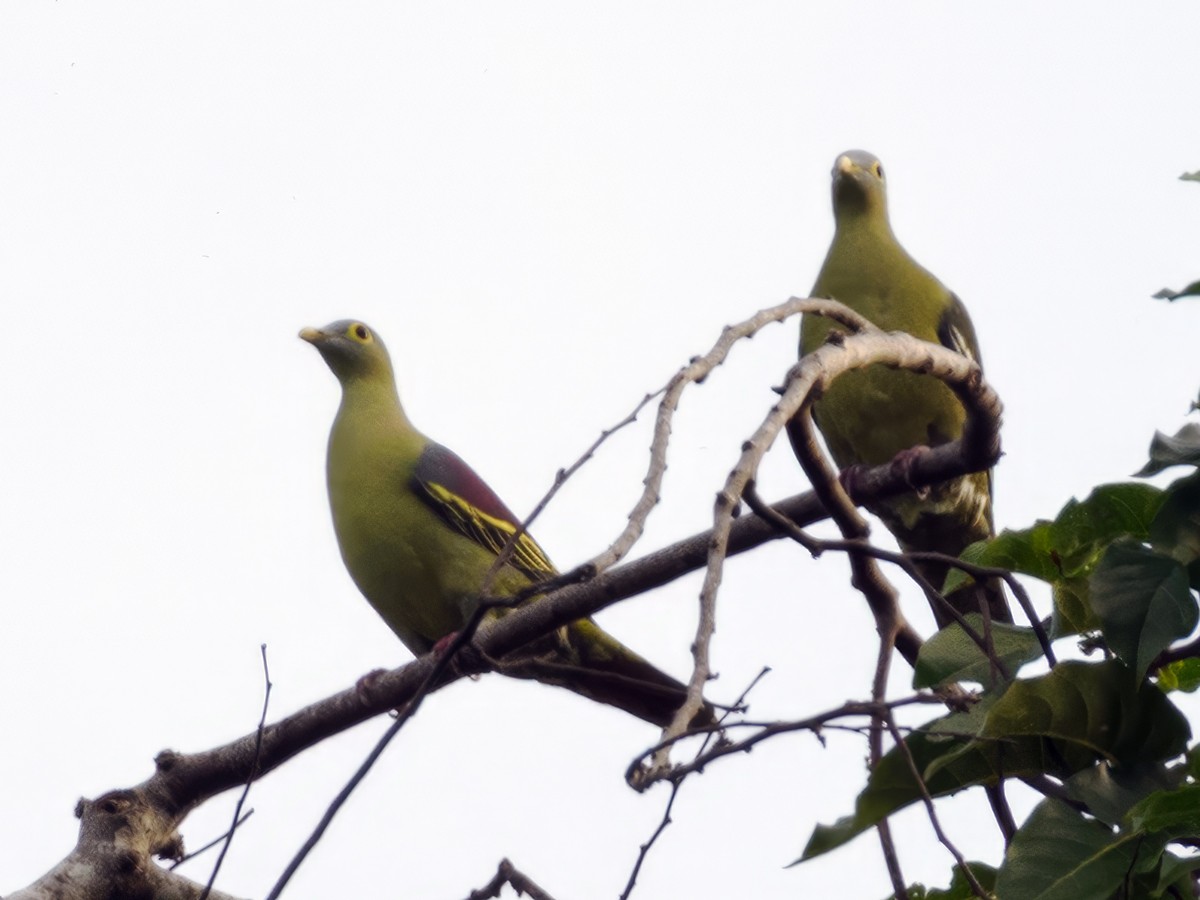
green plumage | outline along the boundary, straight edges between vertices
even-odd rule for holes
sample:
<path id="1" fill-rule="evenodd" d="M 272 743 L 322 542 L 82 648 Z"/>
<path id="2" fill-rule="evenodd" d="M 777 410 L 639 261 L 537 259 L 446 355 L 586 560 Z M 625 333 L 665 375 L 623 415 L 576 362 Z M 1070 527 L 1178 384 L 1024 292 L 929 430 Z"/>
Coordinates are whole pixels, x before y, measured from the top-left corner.
<path id="1" fill-rule="evenodd" d="M 518 530 L 515 517 L 473 471 L 452 452 L 429 440 L 412 426 L 401 406 L 387 349 L 369 327 L 346 319 L 320 329 L 304 329 L 299 335 L 316 347 L 342 385 L 342 400 L 329 437 L 327 479 L 334 526 L 343 559 L 354 583 L 406 646 L 416 655 L 428 652 L 441 639 L 460 629 L 471 614 L 500 548 Z M 583 618 L 508 661 L 514 673 L 567 687 L 592 699 L 618 707 L 660 726 L 668 724 L 685 696 L 685 687 L 629 650 L 588 619 Z M 507 597 L 556 571 L 530 536 L 522 535 L 509 562 L 495 573 L 488 594 Z M 712 721 L 712 709 L 705 707 L 696 724 Z"/>
<path id="2" fill-rule="evenodd" d="M 912 258 L 897 241 L 889 221 L 883 168 L 876 158 L 862 151 L 849 151 L 838 157 L 833 172 L 834 238 L 810 295 L 841 301 L 885 331 L 904 331 L 924 340 L 945 345 L 981 363 L 977 339 L 967 311 L 957 296 Z M 935 377 L 875 366 L 842 375 L 814 407 L 814 419 L 839 467 L 883 465 L 912 447 L 939 445 L 961 437 L 966 413 L 954 393 Z M 935 551 L 958 556 L 967 545 L 993 535 L 990 472 L 965 476 L 930 488 L 924 495 L 908 494 L 872 504 L 869 508 L 883 521 L 905 551 Z M 961 612 L 978 611 L 981 600 L 987 603 L 994 618 L 1009 621 L 1008 607 L 998 582 L 962 588 L 948 597 Z M 800 348 L 801 355 L 820 347 L 837 326 L 828 319 L 807 314 L 802 318 Z M 940 589 L 947 573 L 946 566 L 926 563 L 920 569 Z"/>

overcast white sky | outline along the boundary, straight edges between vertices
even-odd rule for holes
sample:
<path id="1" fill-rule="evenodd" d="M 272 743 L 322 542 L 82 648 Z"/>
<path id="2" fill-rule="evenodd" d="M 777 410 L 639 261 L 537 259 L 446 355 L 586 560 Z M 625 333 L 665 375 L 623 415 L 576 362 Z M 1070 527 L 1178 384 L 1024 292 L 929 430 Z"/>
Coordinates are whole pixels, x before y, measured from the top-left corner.
<path id="1" fill-rule="evenodd" d="M 74 799 L 142 781 L 159 749 L 201 750 L 253 729 L 261 704 L 260 642 L 269 645 L 275 718 L 409 657 L 344 575 L 326 512 L 322 460 L 337 384 L 296 330 L 350 315 L 371 323 L 389 343 L 411 417 L 474 464 L 518 513 L 526 511 L 587 443 L 734 321 L 809 289 L 829 240 L 828 172 L 838 151 L 863 146 L 886 162 L 897 234 L 973 311 L 989 375 L 1006 402 L 1005 458 L 996 473 L 998 524 L 1019 527 L 1140 466 L 1152 430 L 1177 428 L 1196 389 L 1200 305 L 1153 302 L 1151 292 L 1200 277 L 1200 188 L 1175 178 L 1200 166 L 1195 3 L 916 4 L 508 3 L 9 3 L 0 4 L 0 288 L 8 334 L 0 354 L 0 671 L 5 814 L 0 819 L 0 894 L 32 881 L 74 845 Z M 621 781 L 627 760 L 657 737 L 653 728 L 564 692 L 490 677 L 439 693 L 395 743 L 298 874 L 289 897 L 464 897 L 507 856 L 562 900 L 615 897 L 661 812 L 666 790 L 636 796 Z M 831 733 L 827 749 L 809 735 L 779 738 L 688 783 L 636 897 L 883 897 L 890 891 L 875 839 L 790 871 L 814 824 L 846 814 L 863 777 L 863 741 Z M 781 544 L 730 564 L 719 609 L 714 696 L 730 700 L 764 663 L 775 671 L 753 696 L 755 717 L 803 716 L 868 694 L 874 641 L 868 613 L 846 586 L 846 563 Z M 708 527 L 712 496 L 794 357 L 795 324 L 764 333 L 683 403 L 663 502 L 638 553 Z M 380 719 L 305 754 L 254 788 L 255 815 L 234 845 L 218 885 L 237 895 L 262 896 L 387 722 Z M 647 430 L 624 433 L 560 497 L 535 532 L 561 566 L 592 556 L 616 534 L 639 488 Z M 698 579 L 602 614 L 602 624 L 665 668 L 686 675 Z M 918 810 L 896 823 L 908 879 L 944 884 L 950 863 Z M 999 858 L 981 803 L 948 803 L 944 824 L 969 857 Z M 183 833 L 197 847 L 225 828 L 234 797 L 225 796 L 192 815 Z M 784 447 L 760 480 L 767 497 L 805 487 Z M 202 881 L 212 860 L 205 856 L 188 870 Z"/>

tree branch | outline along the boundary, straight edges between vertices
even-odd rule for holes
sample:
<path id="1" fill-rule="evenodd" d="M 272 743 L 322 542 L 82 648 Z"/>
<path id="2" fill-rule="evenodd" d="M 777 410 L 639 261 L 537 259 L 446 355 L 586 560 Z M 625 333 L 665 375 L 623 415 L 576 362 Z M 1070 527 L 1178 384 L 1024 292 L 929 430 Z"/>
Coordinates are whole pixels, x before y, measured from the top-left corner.
<path id="1" fill-rule="evenodd" d="M 581 583 L 568 584 L 482 627 L 476 639 L 481 653 L 459 657 L 453 671 L 435 672 L 436 661 L 431 654 L 377 677 L 367 693 L 352 688 L 318 702 L 225 745 L 189 755 L 165 749 L 156 757 L 156 772 L 142 784 L 79 803 L 80 835 L 75 850 L 46 876 L 10 898 L 38 900 L 52 895 L 65 900 L 105 895 L 118 884 L 149 888 L 155 897 L 196 899 L 204 888 L 154 864 L 151 857 L 178 858 L 183 852 L 177 828 L 191 810 L 216 794 L 260 778 L 319 741 L 412 700 L 428 678 L 435 690 L 463 676 L 487 671 L 487 657 L 499 659 L 555 629 L 707 565 L 705 596 L 711 610 L 724 559 L 783 536 L 774 524 L 756 516 L 734 517 L 744 490 L 767 448 L 813 390 L 839 371 L 877 363 L 924 371 L 948 381 L 970 412 L 963 440 L 924 453 L 905 474 L 887 465 L 863 472 L 856 482 L 856 502 L 882 498 L 991 466 L 998 456 L 999 401 L 969 362 L 950 351 L 901 334 L 883 335 L 833 301 L 791 300 L 725 332 L 709 355 L 685 368 L 668 389 L 660 410 L 659 432 L 669 432 L 670 410 L 684 384 L 700 379 L 724 358 L 733 342 L 772 322 L 809 310 L 865 332 L 810 354 L 793 371 L 784 394 L 750 441 L 721 495 L 713 528 Z M 775 509 L 802 528 L 827 515 L 811 491 L 775 504 Z M 631 516 L 630 528 L 607 552 L 563 580 L 585 578 L 628 551 L 640 528 Z M 690 689 L 699 703 L 704 668 L 698 665 Z M 654 503 L 657 488 L 649 484 L 637 510 Z M 711 618 L 702 617 L 701 634 L 711 633 Z M 214 890 L 209 897 L 221 900 L 231 896 Z M 131 886 L 116 893 L 136 894 Z"/>

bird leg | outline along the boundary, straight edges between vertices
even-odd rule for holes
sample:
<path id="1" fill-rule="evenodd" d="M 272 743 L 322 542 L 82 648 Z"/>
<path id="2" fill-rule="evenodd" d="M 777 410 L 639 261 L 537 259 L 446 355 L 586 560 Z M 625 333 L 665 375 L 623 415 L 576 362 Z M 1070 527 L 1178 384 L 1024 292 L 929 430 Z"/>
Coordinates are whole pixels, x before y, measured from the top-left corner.
<path id="1" fill-rule="evenodd" d="M 931 447 L 924 445 L 917 445 L 898 452 L 889 463 L 890 470 L 903 479 L 916 494 L 919 499 L 926 500 L 931 489 L 927 486 L 918 487 L 912 483 L 912 471 L 918 460 L 931 452 Z M 862 487 L 865 473 L 872 467 L 864 464 L 853 464 L 841 470 L 838 476 L 839 482 L 849 497 L 856 502 Z"/>
<path id="2" fill-rule="evenodd" d="M 454 630 L 440 638 L 432 645 L 431 652 L 439 655 L 447 651 L 450 646 L 458 636 L 459 630 Z"/>
<path id="3" fill-rule="evenodd" d="M 381 676 L 388 671 L 382 668 L 377 668 L 365 674 L 358 679 L 355 684 L 355 692 L 359 699 L 365 703 L 369 702 L 369 694 L 374 689 L 375 685 Z"/>
<path id="4" fill-rule="evenodd" d="M 918 488 L 912 483 L 912 471 L 917 461 L 931 452 L 931 448 L 925 445 L 917 445 L 901 451 L 895 455 L 890 464 L 891 470 L 901 476 L 904 480 L 915 492 L 919 499 L 925 500 L 929 495 L 930 491 L 929 485 Z"/>
<path id="5" fill-rule="evenodd" d="M 855 500 L 862 483 L 864 474 L 871 467 L 861 464 L 853 464 L 841 470 L 838 476 L 838 480 L 848 497 Z"/>

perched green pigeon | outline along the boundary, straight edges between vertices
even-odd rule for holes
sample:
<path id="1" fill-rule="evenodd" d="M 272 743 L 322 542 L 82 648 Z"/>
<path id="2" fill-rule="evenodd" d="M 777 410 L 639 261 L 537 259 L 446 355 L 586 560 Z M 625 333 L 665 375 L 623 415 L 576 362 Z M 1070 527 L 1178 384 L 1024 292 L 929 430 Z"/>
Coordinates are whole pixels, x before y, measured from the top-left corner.
<path id="1" fill-rule="evenodd" d="M 388 352 L 376 333 L 362 322 L 342 319 L 321 329 L 304 328 L 299 336 L 314 345 L 342 385 L 342 399 L 328 441 L 327 480 L 334 525 L 343 560 L 357 587 L 410 651 L 420 656 L 463 626 L 483 588 L 485 577 L 503 546 L 518 529 L 518 520 L 476 473 L 453 452 L 427 438 L 411 424 L 400 403 Z M 575 622 L 520 654 L 521 672 L 546 683 L 557 684 L 661 726 L 668 724 L 685 697 L 685 687 L 644 660 L 586 618 Z M 534 539 L 526 534 L 517 541 L 514 553 L 493 579 L 488 594 L 504 597 L 557 573 Z M 712 722 L 712 708 L 706 707 L 693 724 Z"/>
<path id="2" fill-rule="evenodd" d="M 903 250 L 889 224 L 885 178 L 881 162 L 869 153 L 854 149 L 837 157 L 832 173 L 832 192 L 836 231 L 811 295 L 841 301 L 885 331 L 904 331 L 929 342 L 939 343 L 982 363 L 973 325 L 961 300 Z M 855 466 L 911 463 L 912 453 L 960 438 L 964 429 L 965 409 L 950 389 L 935 377 L 878 366 L 846 373 L 833 384 L 814 408 L 814 418 L 836 463 L 852 473 Z M 994 535 L 990 471 L 957 478 L 919 493 L 911 493 L 873 503 L 868 507 L 883 521 L 905 551 L 936 551 L 957 557 L 967 545 Z M 997 580 L 965 586 L 947 597 L 961 613 L 979 611 L 981 601 L 987 604 L 994 620 L 1012 621 L 1002 587 Z M 827 318 L 805 314 L 801 323 L 800 354 L 810 352 L 822 345 L 837 326 Z M 948 570 L 943 564 L 923 563 L 919 569 L 940 590 Z M 936 611 L 939 627 L 947 618 Z"/>

